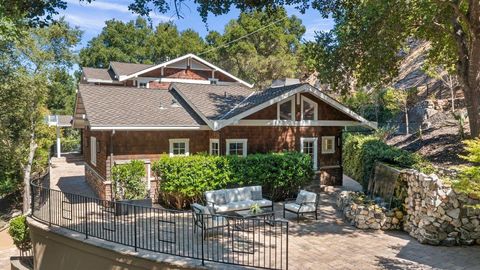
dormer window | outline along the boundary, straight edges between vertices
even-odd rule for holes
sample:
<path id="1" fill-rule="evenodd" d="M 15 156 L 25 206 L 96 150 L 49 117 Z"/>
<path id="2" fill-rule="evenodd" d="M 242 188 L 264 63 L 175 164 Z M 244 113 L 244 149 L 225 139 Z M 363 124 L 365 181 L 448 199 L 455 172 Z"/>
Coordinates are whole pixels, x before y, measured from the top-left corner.
<path id="1" fill-rule="evenodd" d="M 277 119 L 280 120 L 290 120 L 294 121 L 295 119 L 295 115 L 294 110 L 295 112 L 294 96 L 292 96 L 292 97 L 286 100 L 277 103 Z"/>
<path id="2" fill-rule="evenodd" d="M 148 83 L 146 82 L 139 82 L 138 85 L 139 88 L 148 88 Z"/>
<path id="3" fill-rule="evenodd" d="M 318 120 L 318 104 L 312 100 L 302 95 L 301 100 L 301 120 L 307 120 L 314 121 Z"/>

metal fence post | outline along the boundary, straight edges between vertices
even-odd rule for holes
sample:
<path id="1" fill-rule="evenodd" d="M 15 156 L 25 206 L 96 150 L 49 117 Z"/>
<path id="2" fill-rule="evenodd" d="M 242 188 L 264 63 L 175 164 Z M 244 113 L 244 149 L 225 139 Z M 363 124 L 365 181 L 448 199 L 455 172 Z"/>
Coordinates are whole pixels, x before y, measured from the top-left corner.
<path id="1" fill-rule="evenodd" d="M 51 195 L 51 191 L 52 190 L 48 189 L 48 204 L 49 220 L 49 228 L 51 225 L 51 197 L 52 193 Z"/>
<path id="2" fill-rule="evenodd" d="M 206 265 L 205 264 L 204 251 L 204 233 L 207 233 L 205 232 L 205 228 L 206 227 L 202 226 L 201 242 L 201 246 L 202 262 L 202 266 Z M 202 223 L 202 225 L 205 219 L 204 218 L 204 214 L 201 214 Z"/>
<path id="3" fill-rule="evenodd" d="M 34 189 L 35 191 L 34 186 L 31 182 L 30 184 L 31 196 L 31 215 L 34 216 Z"/>
<path id="4" fill-rule="evenodd" d="M 136 252 L 137 250 L 137 219 L 136 206 L 133 205 L 134 215 L 134 248 Z M 128 205 L 127 206 L 128 208 Z"/>
<path id="5" fill-rule="evenodd" d="M 84 203 L 85 219 L 85 238 L 88 239 L 88 210 L 87 197 L 84 197 Z"/>

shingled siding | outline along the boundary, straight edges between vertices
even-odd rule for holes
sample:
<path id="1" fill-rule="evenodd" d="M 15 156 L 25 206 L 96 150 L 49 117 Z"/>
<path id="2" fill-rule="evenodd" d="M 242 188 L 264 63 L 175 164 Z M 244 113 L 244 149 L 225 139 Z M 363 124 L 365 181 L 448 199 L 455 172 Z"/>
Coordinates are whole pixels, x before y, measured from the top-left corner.
<path id="1" fill-rule="evenodd" d="M 318 120 L 341 120 L 350 121 L 354 119 L 336 109 L 331 106 L 323 101 L 314 96 L 309 93 L 302 93 L 301 96 L 304 96 L 312 100 L 318 104 Z M 270 106 L 255 113 L 251 115 L 246 117 L 245 119 L 255 120 L 266 119 L 277 119 L 277 103 Z M 297 121 L 301 121 L 301 103 L 296 101 L 297 97 L 295 97 L 295 117 Z"/>
<path id="2" fill-rule="evenodd" d="M 226 139 L 247 139 L 247 154 L 257 153 L 280 152 L 284 150 L 296 151 L 300 151 L 300 141 L 301 137 L 318 137 L 318 162 L 317 166 L 323 174 L 320 174 L 322 184 L 335 185 L 342 185 L 341 150 L 341 146 L 338 145 L 339 140 L 341 140 L 342 127 L 254 127 L 230 126 L 223 128 L 220 132 L 221 153 L 225 154 L 226 148 Z M 321 136 L 336 136 L 335 154 L 321 154 Z"/>

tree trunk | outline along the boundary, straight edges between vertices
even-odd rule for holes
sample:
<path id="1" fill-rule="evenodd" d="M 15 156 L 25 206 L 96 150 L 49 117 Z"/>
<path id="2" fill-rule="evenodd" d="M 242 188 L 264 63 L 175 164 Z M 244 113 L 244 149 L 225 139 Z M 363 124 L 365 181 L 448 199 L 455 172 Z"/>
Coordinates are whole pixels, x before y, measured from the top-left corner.
<path id="1" fill-rule="evenodd" d="M 409 124 L 408 109 L 406 105 L 405 108 L 405 121 L 406 131 L 406 135 L 410 134 L 409 133 Z"/>
<path id="2" fill-rule="evenodd" d="M 30 141 L 28 159 L 26 164 L 24 167 L 24 177 L 23 181 L 24 185 L 23 198 L 23 213 L 25 214 L 29 211 L 30 207 L 31 192 L 30 185 L 30 178 L 31 170 L 34 158 L 34 155 L 37 148 L 37 145 L 35 141 L 35 135 L 34 131 L 32 131 Z"/>

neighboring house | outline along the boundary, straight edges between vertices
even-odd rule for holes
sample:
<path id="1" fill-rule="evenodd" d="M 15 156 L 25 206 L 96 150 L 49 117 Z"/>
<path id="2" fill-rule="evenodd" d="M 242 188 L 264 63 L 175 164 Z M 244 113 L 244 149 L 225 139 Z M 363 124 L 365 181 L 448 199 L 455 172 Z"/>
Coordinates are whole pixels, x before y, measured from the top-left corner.
<path id="1" fill-rule="evenodd" d="M 375 126 L 316 88 L 296 82 L 278 81 L 268 89 L 254 91 L 251 85 L 194 55 L 190 54 L 158 65 L 143 65 L 112 62 L 107 69 L 84 68 L 81 82 L 79 86 L 73 123 L 74 127 L 82 129 L 82 148 L 85 158 L 86 179 L 102 198 L 111 199 L 110 173 L 112 166 L 134 159 L 145 160 L 149 171 L 149 162 L 159 158 L 163 153 L 173 156 L 204 152 L 214 155 L 245 155 L 253 153 L 277 152 L 285 150 L 295 150 L 311 154 L 314 161 L 312 165 L 323 184 L 342 185 L 341 136 L 344 127 L 360 125 L 375 128 Z M 153 197 L 156 183 L 148 170 L 149 184 Z"/>

